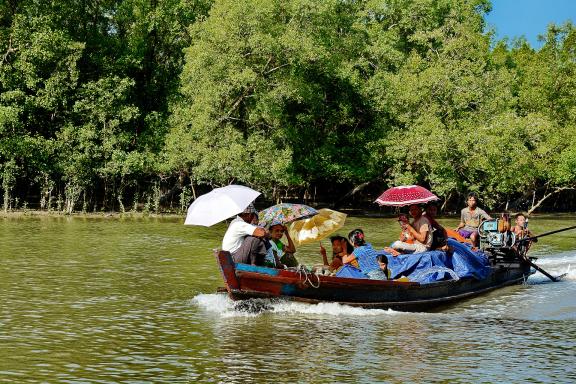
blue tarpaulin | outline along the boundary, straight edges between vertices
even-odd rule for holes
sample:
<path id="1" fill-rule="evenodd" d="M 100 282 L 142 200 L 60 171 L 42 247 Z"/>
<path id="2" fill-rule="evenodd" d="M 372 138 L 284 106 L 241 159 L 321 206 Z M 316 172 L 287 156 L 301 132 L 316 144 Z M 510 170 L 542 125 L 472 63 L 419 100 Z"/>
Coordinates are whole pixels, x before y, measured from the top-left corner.
<path id="1" fill-rule="evenodd" d="M 362 279 L 366 279 L 368 278 L 362 271 L 357 268 L 353 267 L 352 265 L 346 264 L 339 269 L 336 274 L 337 277 L 353 278 Z"/>
<path id="2" fill-rule="evenodd" d="M 388 259 L 388 267 L 391 272 L 391 279 L 397 279 L 403 276 L 408 277 L 410 281 L 418 282 L 424 284 L 447 280 L 454 280 L 472 277 L 480 280 L 486 278 L 489 274 L 491 270 L 490 264 L 488 259 L 484 253 L 480 251 L 472 251 L 469 245 L 461 243 L 452 239 L 448 239 L 448 245 L 452 248 L 453 252 L 436 251 L 431 251 L 415 254 L 405 254 L 394 257 L 384 251 L 377 251 L 378 254 L 385 254 Z M 357 278 L 367 278 L 367 276 L 360 270 L 350 265 L 345 265 L 336 274 L 337 277 Z"/>
<path id="3" fill-rule="evenodd" d="M 481 280 L 487 277 L 491 271 L 490 263 L 487 256 L 482 251 L 472 251 L 469 245 L 461 243 L 452 239 L 448 239 L 448 245 L 452 247 L 454 250 L 452 257 L 452 268 L 460 278 L 467 277 L 472 277 Z"/>
<path id="4" fill-rule="evenodd" d="M 441 251 L 431 251 L 422 253 L 401 255 L 394 257 L 388 254 L 388 267 L 391 271 L 392 278 L 395 279 L 405 276 L 411 280 L 423 284 L 446 280 L 470 277 L 478 279 L 485 279 L 489 274 L 491 269 L 489 261 L 484 252 L 473 251 L 466 245 L 449 238 L 448 245 L 452 247 L 453 252 L 449 253 Z M 383 250 L 379 252 L 386 254 Z"/>

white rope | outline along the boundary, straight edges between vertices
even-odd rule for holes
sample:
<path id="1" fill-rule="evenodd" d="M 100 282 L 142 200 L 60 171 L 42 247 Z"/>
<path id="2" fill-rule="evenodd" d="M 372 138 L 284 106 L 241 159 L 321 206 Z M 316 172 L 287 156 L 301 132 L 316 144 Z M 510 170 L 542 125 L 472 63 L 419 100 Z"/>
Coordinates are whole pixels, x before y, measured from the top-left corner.
<path id="1" fill-rule="evenodd" d="M 316 289 L 320 287 L 320 278 L 318 275 L 310 273 L 304 265 L 300 264 L 298 267 L 297 272 L 298 272 L 299 280 L 302 280 L 304 284 L 308 283 L 311 287 Z M 309 277 L 313 275 L 317 278 L 317 282 L 315 285 Z M 302 277 L 303 274 L 303 279 Z"/>

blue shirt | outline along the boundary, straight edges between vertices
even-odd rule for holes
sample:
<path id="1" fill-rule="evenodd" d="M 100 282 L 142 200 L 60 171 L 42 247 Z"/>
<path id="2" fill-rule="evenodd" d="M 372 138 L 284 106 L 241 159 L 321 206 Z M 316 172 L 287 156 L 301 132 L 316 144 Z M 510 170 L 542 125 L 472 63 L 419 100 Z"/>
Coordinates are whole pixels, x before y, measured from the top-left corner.
<path id="1" fill-rule="evenodd" d="M 372 247 L 368 242 L 366 245 L 358 247 L 354 249 L 353 254 L 356 258 L 358 262 L 361 271 L 366 274 L 372 271 L 380 269 L 377 259 L 378 255 Z"/>
<path id="2" fill-rule="evenodd" d="M 284 244 L 279 240 L 269 239 L 270 248 L 268 248 L 267 253 L 264 260 L 275 265 L 274 251 L 276 252 L 276 256 L 280 259 L 284 254 L 283 250 L 284 248 Z"/>

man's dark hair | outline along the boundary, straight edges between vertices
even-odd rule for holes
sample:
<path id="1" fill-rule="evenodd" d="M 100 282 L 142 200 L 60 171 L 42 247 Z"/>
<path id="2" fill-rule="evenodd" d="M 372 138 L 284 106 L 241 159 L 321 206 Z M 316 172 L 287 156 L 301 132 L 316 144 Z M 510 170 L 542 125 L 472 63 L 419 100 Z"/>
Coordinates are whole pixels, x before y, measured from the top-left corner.
<path id="1" fill-rule="evenodd" d="M 478 199 L 478 195 L 474 192 L 470 192 L 467 197 L 468 200 L 469 198 L 474 197 L 477 201 Z"/>
<path id="2" fill-rule="evenodd" d="M 520 213 L 515 214 L 514 218 L 515 216 L 515 220 L 516 219 L 521 216 L 524 216 L 522 217 L 526 218 L 526 215 L 522 212 L 518 212 Z"/>
<path id="3" fill-rule="evenodd" d="M 330 237 L 330 242 L 332 243 L 335 241 L 339 241 L 344 240 L 346 243 L 347 250 L 347 254 L 351 254 L 354 250 L 353 246 L 350 243 L 347 238 L 344 237 L 339 235 L 335 235 Z"/>
<path id="4" fill-rule="evenodd" d="M 253 224 L 252 223 L 255 218 L 256 220 L 258 219 L 258 215 L 255 213 L 247 213 L 241 212 L 243 213 L 238 214 L 238 218 L 239 217 L 245 222 L 249 224 Z"/>

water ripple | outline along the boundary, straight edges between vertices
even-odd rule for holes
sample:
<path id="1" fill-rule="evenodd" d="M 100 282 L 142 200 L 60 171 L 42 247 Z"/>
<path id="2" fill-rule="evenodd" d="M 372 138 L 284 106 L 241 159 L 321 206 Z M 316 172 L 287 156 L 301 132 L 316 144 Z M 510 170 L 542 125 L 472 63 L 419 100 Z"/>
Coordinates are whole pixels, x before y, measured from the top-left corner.
<path id="1" fill-rule="evenodd" d="M 213 293 L 222 282 L 210 249 L 218 246 L 225 224 L 208 228 L 184 227 L 180 220 L 108 220 L 64 218 L 32 218 L 20 220 L 0 220 L 1 257 L 0 272 L 0 383 L 184 383 L 195 382 L 222 383 L 268 382 L 361 383 L 386 382 L 542 382 L 567 383 L 575 381 L 576 331 L 576 251 L 538 245 L 538 264 L 554 275 L 568 274 L 561 283 L 548 283 L 542 274 L 534 274 L 525 285 L 509 287 L 430 313 L 408 313 L 350 307 L 337 304 L 312 305 L 266 299 L 248 304 L 233 303 L 226 295 Z M 351 218 L 350 225 L 365 227 L 367 233 L 380 231 L 381 220 Z"/>

